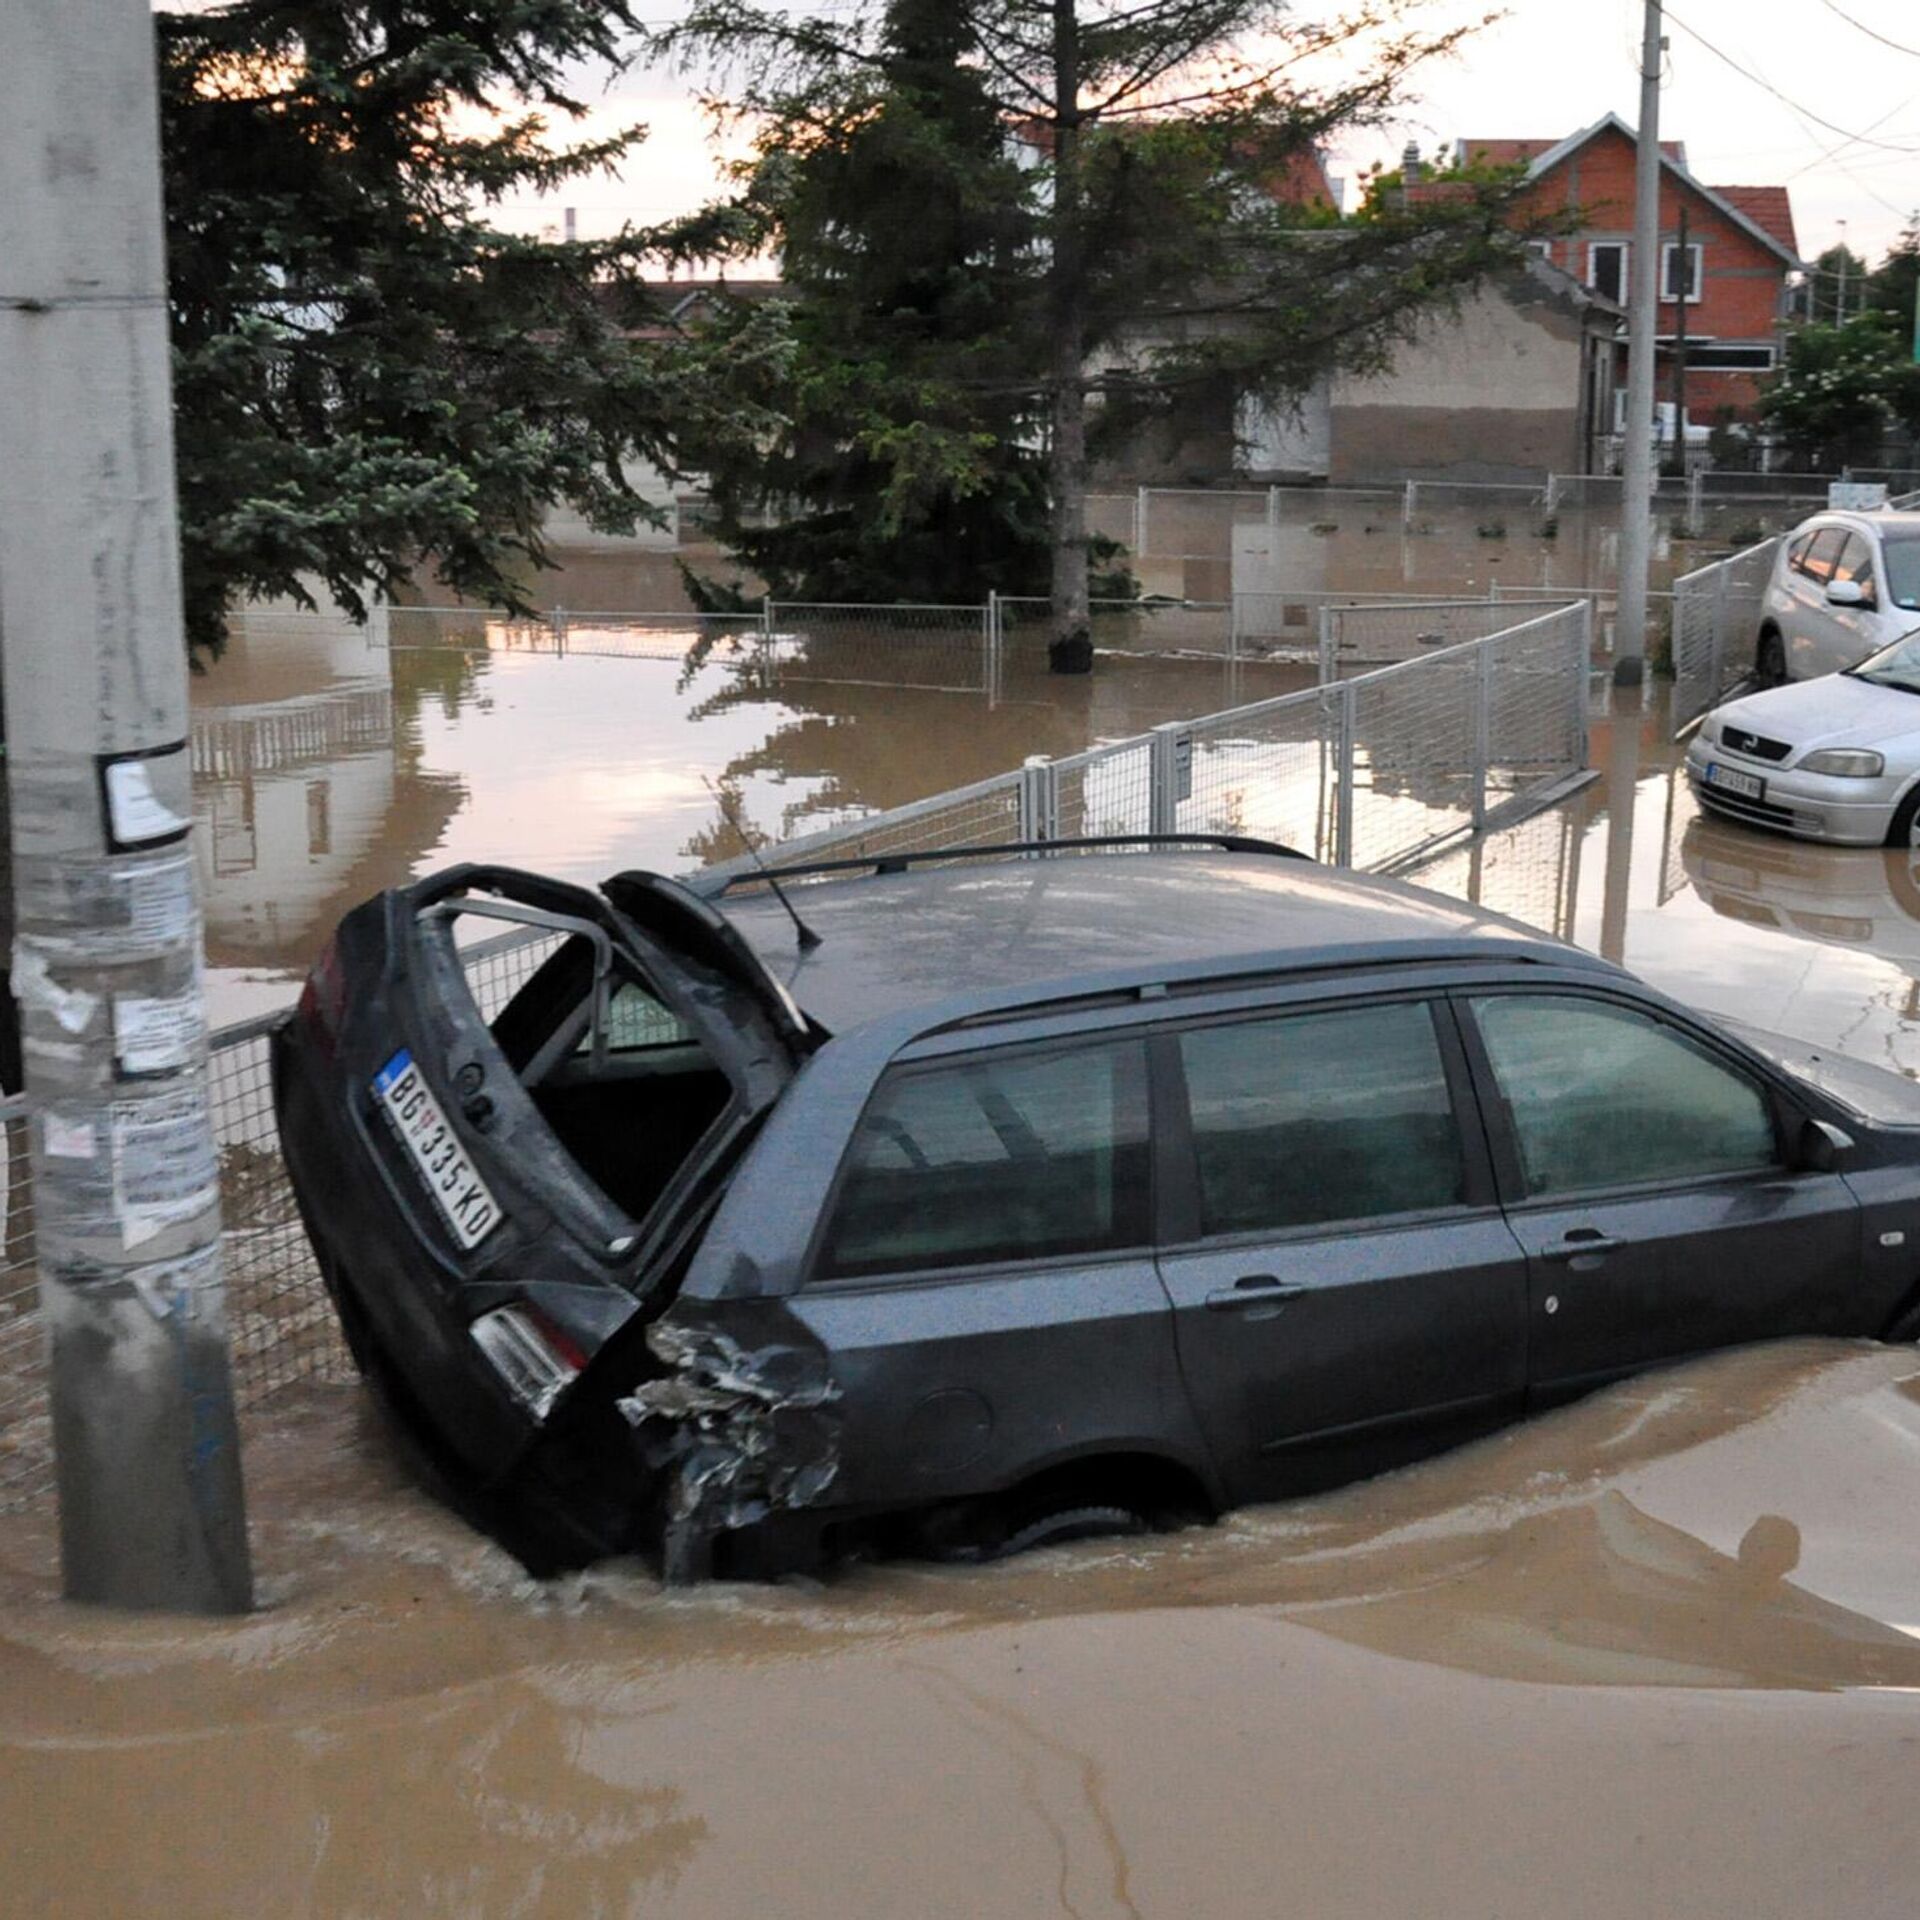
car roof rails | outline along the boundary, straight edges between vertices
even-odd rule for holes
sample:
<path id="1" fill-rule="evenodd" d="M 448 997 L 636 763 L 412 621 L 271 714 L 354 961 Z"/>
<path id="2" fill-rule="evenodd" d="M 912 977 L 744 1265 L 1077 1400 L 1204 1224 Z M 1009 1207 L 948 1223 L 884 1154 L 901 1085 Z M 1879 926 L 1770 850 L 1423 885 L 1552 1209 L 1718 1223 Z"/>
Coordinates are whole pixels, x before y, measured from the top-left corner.
<path id="1" fill-rule="evenodd" d="M 772 871 L 780 880 L 835 874 L 867 873 L 874 876 L 899 874 L 917 865 L 1010 856 L 1127 848 L 1191 847 L 1309 862 L 1312 857 L 1284 844 L 1247 836 L 1218 833 L 1145 833 L 996 843 L 985 845 L 889 852 L 776 866 Z M 767 884 L 767 872 L 751 868 L 718 877 L 694 875 L 685 883 L 708 898 L 720 898 L 736 887 Z"/>

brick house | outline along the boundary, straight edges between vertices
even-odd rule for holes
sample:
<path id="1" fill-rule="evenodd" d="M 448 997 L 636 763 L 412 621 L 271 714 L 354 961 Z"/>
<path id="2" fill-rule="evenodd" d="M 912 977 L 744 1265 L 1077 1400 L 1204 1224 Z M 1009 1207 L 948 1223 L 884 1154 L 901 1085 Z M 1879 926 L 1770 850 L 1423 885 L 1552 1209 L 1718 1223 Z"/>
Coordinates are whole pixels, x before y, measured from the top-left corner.
<path id="1" fill-rule="evenodd" d="M 1663 142 L 1660 193 L 1659 394 L 1668 398 L 1680 292 L 1686 291 L 1687 407 L 1694 421 L 1709 422 L 1726 411 L 1749 417 L 1758 399 L 1760 379 L 1776 365 L 1789 298 L 1789 277 L 1802 272 L 1788 190 L 1783 186 L 1708 186 L 1693 177 L 1680 142 Z M 1455 151 L 1459 164 L 1526 164 L 1528 212 L 1577 212 L 1580 224 L 1572 235 L 1538 244 L 1544 257 L 1608 300 L 1625 304 L 1630 285 L 1636 147 L 1634 131 L 1613 113 L 1563 140 L 1463 139 Z M 1683 207 L 1688 229 L 1688 263 L 1679 260 L 1678 231 Z M 1619 347 L 1618 387 L 1625 386 L 1625 339 Z"/>

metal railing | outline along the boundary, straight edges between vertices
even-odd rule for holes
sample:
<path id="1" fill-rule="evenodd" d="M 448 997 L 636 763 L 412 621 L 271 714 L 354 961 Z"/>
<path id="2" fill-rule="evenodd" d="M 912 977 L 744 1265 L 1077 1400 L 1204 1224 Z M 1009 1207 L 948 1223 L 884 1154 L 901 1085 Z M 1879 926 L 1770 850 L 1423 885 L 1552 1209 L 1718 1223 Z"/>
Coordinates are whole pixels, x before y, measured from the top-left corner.
<path id="1" fill-rule="evenodd" d="M 1379 869 L 1403 865 L 1585 771 L 1586 705 L 1594 610 L 1582 601 L 1512 621 L 1500 632 L 1368 673 L 1184 721 L 1054 761 L 1038 756 L 1017 770 L 900 808 L 856 818 L 762 850 L 759 859 L 775 869 L 818 859 L 1102 834 L 1229 831 L 1283 841 L 1337 864 Z M 747 876 L 756 862 L 744 855 L 713 870 Z"/>
<path id="2" fill-rule="evenodd" d="M 1764 595 L 1783 535 L 1774 537 L 1675 580 L 1670 650 L 1675 683 L 1671 711 L 1676 729 L 1686 728 L 1753 672 Z"/>

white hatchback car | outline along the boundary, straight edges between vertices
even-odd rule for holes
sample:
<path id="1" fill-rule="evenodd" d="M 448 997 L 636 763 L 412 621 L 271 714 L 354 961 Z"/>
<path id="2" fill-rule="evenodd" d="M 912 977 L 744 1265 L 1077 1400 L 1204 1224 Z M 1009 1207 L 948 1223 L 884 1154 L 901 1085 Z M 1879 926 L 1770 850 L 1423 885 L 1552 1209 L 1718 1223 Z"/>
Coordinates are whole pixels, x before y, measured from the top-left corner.
<path id="1" fill-rule="evenodd" d="M 1782 543 L 1765 596 L 1755 655 L 1756 678 L 1763 687 L 1838 672 L 1906 633 L 1920 608 L 1920 512 L 1890 510 L 1822 513 L 1804 522 Z"/>
<path id="2" fill-rule="evenodd" d="M 1748 694 L 1710 712 L 1689 744 L 1685 771 L 1699 803 L 1712 813 L 1804 838 L 1845 844 L 1920 847 L 1920 628 L 1909 611 L 1907 634 L 1851 668 L 1815 679 Z"/>

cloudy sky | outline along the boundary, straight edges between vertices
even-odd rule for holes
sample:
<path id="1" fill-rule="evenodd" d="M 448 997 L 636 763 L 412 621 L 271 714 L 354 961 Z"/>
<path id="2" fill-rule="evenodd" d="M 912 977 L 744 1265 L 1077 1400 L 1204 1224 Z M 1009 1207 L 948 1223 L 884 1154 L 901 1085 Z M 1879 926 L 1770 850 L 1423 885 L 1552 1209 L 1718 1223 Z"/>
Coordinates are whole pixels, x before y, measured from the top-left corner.
<path id="1" fill-rule="evenodd" d="M 1662 134 L 1685 142 L 1692 171 L 1711 184 L 1786 184 L 1792 193 L 1802 252 L 1808 259 L 1841 238 L 1876 261 L 1920 203 L 1920 7 L 1911 0 L 1674 0 L 1668 9 L 1668 81 L 1662 100 Z M 1393 161 L 1409 137 L 1433 152 L 1461 136 L 1562 136 L 1614 110 L 1631 123 L 1637 115 L 1641 0 L 1510 0 L 1503 18 L 1471 39 L 1460 55 L 1426 70 L 1403 122 L 1334 154 L 1334 172 L 1351 180 L 1373 160 Z M 628 72 L 599 93 L 592 124 L 645 122 L 651 137 L 627 163 L 624 179 L 578 183 L 565 194 L 583 235 L 611 230 L 625 218 L 644 225 L 697 204 L 714 190 L 714 161 L 709 132 L 686 78 L 658 69 Z M 1482 17 L 1488 6 L 1475 0 L 1431 0 L 1424 17 L 1436 26 Z M 507 210 L 514 225 L 558 225 L 561 205 L 521 201 Z M 676 14 L 673 0 L 655 0 L 648 17 L 665 22 Z M 1303 0 L 1297 11 L 1312 19 L 1324 9 Z"/>

